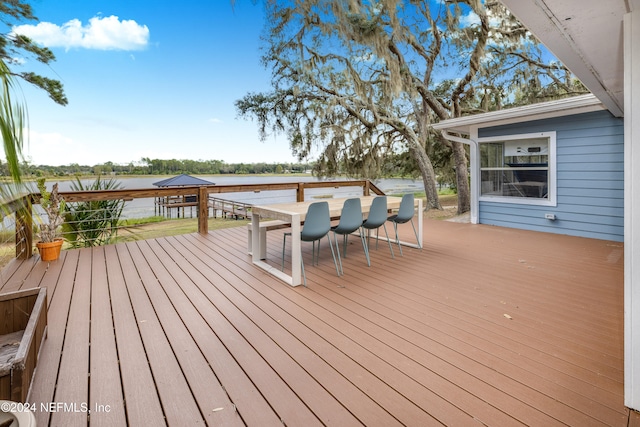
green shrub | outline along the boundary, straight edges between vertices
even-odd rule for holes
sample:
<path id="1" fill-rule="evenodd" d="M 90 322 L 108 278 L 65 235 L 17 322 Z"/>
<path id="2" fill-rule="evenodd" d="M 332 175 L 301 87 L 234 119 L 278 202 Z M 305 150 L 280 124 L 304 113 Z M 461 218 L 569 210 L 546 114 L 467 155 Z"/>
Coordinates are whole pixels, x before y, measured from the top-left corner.
<path id="1" fill-rule="evenodd" d="M 119 220 L 125 204 L 124 200 L 108 200 L 77 202 L 68 202 L 63 229 L 65 237 L 72 247 L 88 247 L 108 244 L 117 234 Z M 92 184 L 84 186 L 78 177 L 72 185 L 72 191 L 103 190 L 113 190 L 122 188 L 119 182 L 113 178 L 106 180 L 101 180 L 99 176 Z"/>

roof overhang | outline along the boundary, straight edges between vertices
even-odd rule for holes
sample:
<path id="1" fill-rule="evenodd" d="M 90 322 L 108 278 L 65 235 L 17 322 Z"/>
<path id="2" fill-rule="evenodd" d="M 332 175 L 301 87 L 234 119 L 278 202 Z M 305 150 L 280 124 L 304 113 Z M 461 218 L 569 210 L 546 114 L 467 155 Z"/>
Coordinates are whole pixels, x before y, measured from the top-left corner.
<path id="1" fill-rule="evenodd" d="M 547 102 L 529 105 L 502 110 L 450 119 L 433 124 L 432 127 L 438 130 L 446 130 L 452 132 L 469 135 L 471 127 L 483 128 L 523 122 L 571 115 L 595 111 L 601 111 L 607 109 L 597 97 L 591 94 Z"/>
<path id="2" fill-rule="evenodd" d="M 557 58 L 559 58 L 607 108 L 615 116 L 623 116 L 624 109 L 623 48 L 623 17 L 626 13 L 640 9 L 640 0 L 580 0 L 579 2 L 562 0 L 500 0 Z"/>

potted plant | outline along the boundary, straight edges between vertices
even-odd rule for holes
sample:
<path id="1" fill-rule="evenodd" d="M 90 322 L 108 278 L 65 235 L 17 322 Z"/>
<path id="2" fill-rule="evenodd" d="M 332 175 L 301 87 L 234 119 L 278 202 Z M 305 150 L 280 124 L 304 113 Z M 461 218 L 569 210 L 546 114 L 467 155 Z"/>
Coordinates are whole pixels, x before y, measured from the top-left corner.
<path id="1" fill-rule="evenodd" d="M 44 177 L 37 180 L 37 185 L 40 192 L 40 196 L 39 203 L 47 214 L 48 222 L 40 224 L 38 235 L 40 241 L 36 243 L 42 260 L 45 261 L 51 261 L 56 260 L 59 256 L 63 240 L 60 236 L 58 228 L 64 221 L 65 202 L 63 198 L 58 192 L 58 183 L 54 184 L 51 193 L 46 189 Z"/>

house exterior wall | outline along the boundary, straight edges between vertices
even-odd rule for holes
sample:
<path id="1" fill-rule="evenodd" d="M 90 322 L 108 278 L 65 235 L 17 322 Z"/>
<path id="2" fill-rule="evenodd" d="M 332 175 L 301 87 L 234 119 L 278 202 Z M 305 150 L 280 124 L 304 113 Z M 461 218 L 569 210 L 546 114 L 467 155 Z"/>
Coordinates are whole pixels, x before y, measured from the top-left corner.
<path id="1" fill-rule="evenodd" d="M 623 119 L 614 117 L 607 111 L 599 111 L 584 114 L 478 129 L 478 138 L 556 131 L 557 206 L 541 206 L 499 202 L 479 201 L 479 223 L 617 241 L 623 241 L 624 235 L 624 130 Z M 544 219 L 547 213 L 555 214 L 556 220 Z"/>

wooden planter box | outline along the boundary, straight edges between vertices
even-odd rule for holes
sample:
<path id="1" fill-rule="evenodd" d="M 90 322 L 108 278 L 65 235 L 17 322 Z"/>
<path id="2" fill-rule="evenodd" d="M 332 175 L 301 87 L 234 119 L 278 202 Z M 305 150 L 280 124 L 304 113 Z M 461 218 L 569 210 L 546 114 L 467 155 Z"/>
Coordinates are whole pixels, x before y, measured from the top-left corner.
<path id="1" fill-rule="evenodd" d="M 0 295 L 0 400 L 8 400 L 25 403 L 35 369 L 40 348 L 47 331 L 47 303 L 46 288 L 35 288 L 27 290 L 13 292 Z"/>

